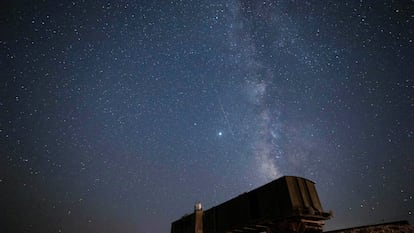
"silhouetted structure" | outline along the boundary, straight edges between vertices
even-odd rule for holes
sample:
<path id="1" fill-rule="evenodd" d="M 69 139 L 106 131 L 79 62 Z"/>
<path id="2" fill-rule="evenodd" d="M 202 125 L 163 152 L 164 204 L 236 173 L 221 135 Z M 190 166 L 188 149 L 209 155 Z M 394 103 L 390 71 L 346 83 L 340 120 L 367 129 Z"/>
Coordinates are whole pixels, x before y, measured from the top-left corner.
<path id="1" fill-rule="evenodd" d="M 200 204 L 193 214 L 184 217 L 172 223 L 171 233 L 204 233 L 253 232 L 316 232 L 322 232 L 322 228 L 324 221 L 330 218 L 331 214 L 323 211 L 315 186 L 313 182 L 304 178 L 289 176 L 285 176 L 249 192 L 243 194 L 237 197 L 205 211 L 203 211 Z"/>

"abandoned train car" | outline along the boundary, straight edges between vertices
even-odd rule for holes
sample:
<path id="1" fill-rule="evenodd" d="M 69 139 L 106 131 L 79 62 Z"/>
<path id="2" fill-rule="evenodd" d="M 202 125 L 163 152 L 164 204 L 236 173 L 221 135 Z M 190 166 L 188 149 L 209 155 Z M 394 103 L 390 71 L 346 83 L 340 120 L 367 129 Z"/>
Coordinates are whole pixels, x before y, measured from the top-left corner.
<path id="1" fill-rule="evenodd" d="M 324 221 L 330 218 L 331 214 L 324 212 L 316 190 L 314 182 L 304 178 L 291 176 L 284 176 L 256 189 L 238 196 L 217 206 L 204 211 L 198 206 L 193 214 L 184 217 L 172 223 L 171 229 L 171 233 L 214 233 L 237 232 L 274 232 L 278 231 L 291 232 L 322 232 L 322 228 Z"/>

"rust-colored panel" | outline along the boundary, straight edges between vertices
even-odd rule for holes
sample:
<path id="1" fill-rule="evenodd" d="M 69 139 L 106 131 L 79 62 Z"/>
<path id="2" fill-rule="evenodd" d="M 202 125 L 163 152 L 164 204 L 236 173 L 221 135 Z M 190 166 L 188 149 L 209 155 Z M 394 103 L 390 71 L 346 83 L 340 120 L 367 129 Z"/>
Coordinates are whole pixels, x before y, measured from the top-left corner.
<path id="1" fill-rule="evenodd" d="M 303 208 L 304 207 L 308 208 L 312 206 L 312 203 L 308 188 L 306 184 L 306 180 L 302 179 L 295 178 L 298 184 L 303 203 L 301 204 L 304 206 L 300 206 Z"/>
<path id="2" fill-rule="evenodd" d="M 310 197 L 312 201 L 312 207 L 320 212 L 323 212 L 322 206 L 318 195 L 316 189 L 315 184 L 313 182 L 309 181 L 306 181 L 309 192 Z"/>
<path id="3" fill-rule="evenodd" d="M 302 199 L 300 190 L 296 180 L 295 177 L 286 177 L 287 189 L 288 187 L 289 192 L 288 201 L 290 198 L 290 201 L 292 205 L 292 209 L 291 211 L 298 208 L 298 207 L 302 206 L 303 201 Z"/>

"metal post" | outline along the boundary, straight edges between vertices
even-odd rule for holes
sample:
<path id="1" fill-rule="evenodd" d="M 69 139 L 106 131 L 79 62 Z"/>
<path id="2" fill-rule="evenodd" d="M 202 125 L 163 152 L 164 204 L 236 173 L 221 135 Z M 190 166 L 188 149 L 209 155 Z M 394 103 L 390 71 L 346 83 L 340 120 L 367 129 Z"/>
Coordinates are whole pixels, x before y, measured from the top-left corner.
<path id="1" fill-rule="evenodd" d="M 195 233 L 203 233 L 203 212 L 201 203 L 196 203 L 194 210 L 195 214 Z"/>

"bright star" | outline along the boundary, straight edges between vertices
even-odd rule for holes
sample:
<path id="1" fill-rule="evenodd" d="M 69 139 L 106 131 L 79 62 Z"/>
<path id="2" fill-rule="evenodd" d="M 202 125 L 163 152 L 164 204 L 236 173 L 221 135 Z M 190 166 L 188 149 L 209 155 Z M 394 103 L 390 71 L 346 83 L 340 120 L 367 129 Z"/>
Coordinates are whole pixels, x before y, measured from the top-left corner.
<path id="1" fill-rule="evenodd" d="M 224 134 L 221 132 L 222 131 L 218 132 L 218 136 L 222 136 Z"/>

